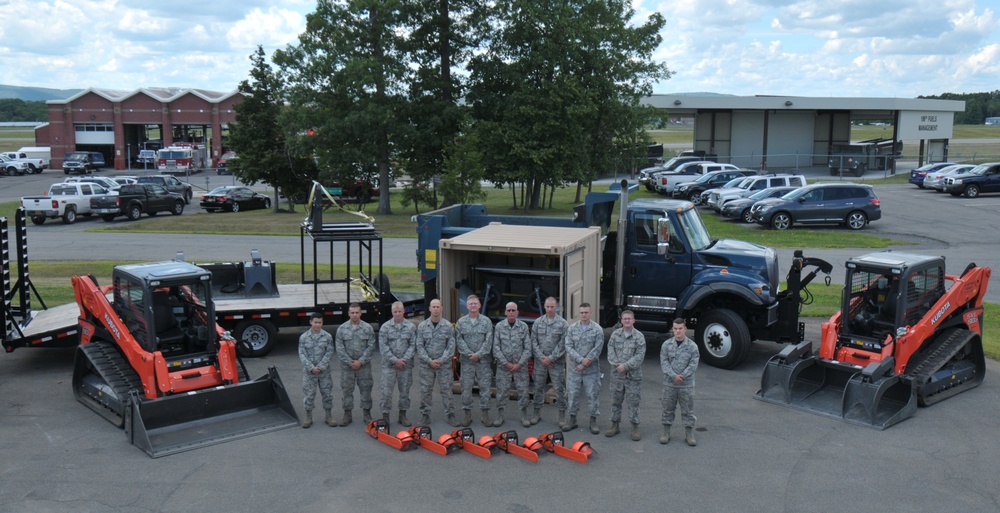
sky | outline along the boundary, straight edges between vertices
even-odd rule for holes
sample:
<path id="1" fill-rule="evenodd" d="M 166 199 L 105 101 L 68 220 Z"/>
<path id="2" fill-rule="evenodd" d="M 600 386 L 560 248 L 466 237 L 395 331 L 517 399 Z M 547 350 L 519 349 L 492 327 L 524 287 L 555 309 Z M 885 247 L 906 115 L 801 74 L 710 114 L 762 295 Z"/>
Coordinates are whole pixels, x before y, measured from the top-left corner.
<path id="1" fill-rule="evenodd" d="M 661 12 L 666 21 L 654 59 L 667 65 L 675 75 L 654 85 L 654 93 L 714 93 L 744 96 L 771 95 L 834 97 L 868 96 L 910 98 L 920 95 L 982 92 L 1000 90 L 1000 1 L 988 0 L 633 0 L 637 24 L 654 12 Z M 316 0 L 174 0 L 166 3 L 143 0 L 0 0 L 0 84 L 65 89 L 102 88 L 132 90 L 144 87 L 178 87 L 230 92 L 249 74 L 250 56 L 260 43 L 268 54 L 295 43 Z"/>

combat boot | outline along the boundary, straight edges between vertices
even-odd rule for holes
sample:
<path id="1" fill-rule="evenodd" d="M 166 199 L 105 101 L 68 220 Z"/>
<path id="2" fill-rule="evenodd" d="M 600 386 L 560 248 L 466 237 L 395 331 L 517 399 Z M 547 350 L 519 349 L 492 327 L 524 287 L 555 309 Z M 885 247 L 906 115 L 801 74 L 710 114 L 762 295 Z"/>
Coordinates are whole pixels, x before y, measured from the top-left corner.
<path id="1" fill-rule="evenodd" d="M 693 433 L 694 427 L 685 427 L 685 440 L 688 445 L 693 447 L 697 445 L 697 443 L 694 437 Z"/>
<path id="2" fill-rule="evenodd" d="M 570 415 L 565 423 L 561 427 L 563 431 L 570 431 L 575 429 L 578 427 L 576 415 Z"/>
<path id="3" fill-rule="evenodd" d="M 521 423 L 523 427 L 530 427 L 532 424 L 528 416 L 527 409 L 528 408 L 522 408 L 520 412 L 521 414 Z"/>
<path id="4" fill-rule="evenodd" d="M 540 408 L 534 408 L 534 412 L 533 416 L 529 420 L 531 425 L 534 425 L 540 422 L 540 416 L 541 412 Z"/>
<path id="5" fill-rule="evenodd" d="M 617 421 L 613 421 L 610 428 L 605 432 L 605 437 L 611 437 L 615 436 L 620 433 L 619 422 Z"/>
<path id="6" fill-rule="evenodd" d="M 345 426 L 345 427 L 351 424 L 353 419 L 352 418 L 352 411 L 350 410 L 344 410 L 344 415 L 340 422 L 339 426 Z"/>
<path id="7" fill-rule="evenodd" d="M 330 427 L 337 427 L 338 425 L 336 421 L 335 421 L 333 417 L 332 410 L 327 409 L 325 412 L 325 423 Z"/>
<path id="8" fill-rule="evenodd" d="M 597 435 L 600 431 L 597 424 L 597 417 L 592 416 L 591 418 L 590 416 L 590 425 L 589 427 L 591 434 Z"/>
<path id="9" fill-rule="evenodd" d="M 462 427 L 467 427 L 471 425 L 472 421 L 472 417 L 471 410 L 465 410 L 462 422 Z"/>
<path id="10" fill-rule="evenodd" d="M 668 444 L 670 440 L 671 436 L 670 437 L 671 425 L 663 425 L 663 433 L 659 440 L 660 444 Z"/>
<path id="11" fill-rule="evenodd" d="M 398 413 L 398 421 L 401 426 L 410 428 L 411 424 L 406 415 L 406 410 L 401 409 Z"/>
<path id="12" fill-rule="evenodd" d="M 430 424 L 430 419 L 429 414 L 424 413 L 426 414 L 422 414 L 420 422 L 421 427 L 422 426 L 429 426 Z"/>
<path id="13" fill-rule="evenodd" d="M 446 423 L 450 426 L 454 427 L 458 427 L 459 423 L 457 419 L 454 414 L 455 413 L 450 413 L 446 415 Z"/>
<path id="14" fill-rule="evenodd" d="M 489 409 L 482 409 L 481 420 L 482 424 L 486 427 L 492 427 L 493 421 L 490 416 Z"/>
<path id="15" fill-rule="evenodd" d="M 641 439 L 641 435 L 639 427 L 639 424 L 635 423 L 632 424 L 632 428 L 631 439 L 634 441 L 638 441 Z"/>
<path id="16" fill-rule="evenodd" d="M 363 409 L 363 420 L 366 426 L 372 421 L 371 413 L 371 409 Z"/>
<path id="17" fill-rule="evenodd" d="M 307 429 L 311 427 L 313 423 L 312 414 L 312 410 L 306 410 L 304 418 L 302 422 L 302 428 Z"/>
<path id="18" fill-rule="evenodd" d="M 498 415 L 496 419 L 493 423 L 493 427 L 498 427 L 502 426 L 505 420 L 504 417 L 504 409 L 499 407 L 497 411 Z"/>

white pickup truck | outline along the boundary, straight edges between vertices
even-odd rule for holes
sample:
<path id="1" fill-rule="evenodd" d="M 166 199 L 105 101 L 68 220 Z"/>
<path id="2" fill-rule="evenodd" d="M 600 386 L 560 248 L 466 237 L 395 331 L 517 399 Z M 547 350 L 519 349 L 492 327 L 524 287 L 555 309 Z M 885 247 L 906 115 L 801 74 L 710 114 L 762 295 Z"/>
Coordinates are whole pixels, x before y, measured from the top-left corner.
<path id="1" fill-rule="evenodd" d="M 26 163 L 28 168 L 27 172 L 34 174 L 41 173 L 48 165 L 46 161 L 41 158 L 36 158 L 29 156 L 26 152 L 22 152 L 4 152 L 0 154 L 4 159 L 15 162 L 22 162 Z"/>
<path id="2" fill-rule="evenodd" d="M 61 218 L 64 224 L 71 224 L 75 222 L 78 215 L 90 216 L 92 212 L 90 204 L 90 198 L 115 194 L 95 183 L 77 182 L 75 183 L 59 183 L 51 185 L 47 194 L 43 196 L 22 197 L 22 205 L 34 225 L 41 225 L 48 219 Z"/>

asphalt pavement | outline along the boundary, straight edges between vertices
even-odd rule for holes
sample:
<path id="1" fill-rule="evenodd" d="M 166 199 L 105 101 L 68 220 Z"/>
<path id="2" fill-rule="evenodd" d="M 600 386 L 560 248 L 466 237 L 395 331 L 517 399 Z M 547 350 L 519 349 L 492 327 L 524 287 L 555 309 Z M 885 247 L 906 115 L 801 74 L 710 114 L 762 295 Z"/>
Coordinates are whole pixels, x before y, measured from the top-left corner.
<path id="1" fill-rule="evenodd" d="M 1000 394 L 1000 364 L 989 360 L 984 385 L 931 407 L 919 409 L 914 417 L 883 432 L 754 400 L 763 366 L 783 346 L 756 342 L 745 363 L 731 372 L 703 366 L 697 376 L 698 447 L 683 445 L 679 419 L 670 445 L 659 445 L 661 373 L 656 356 L 661 338 L 650 337 L 643 373 L 641 441 L 631 442 L 627 430 L 613 439 L 579 429 L 566 434 L 567 442 L 589 441 L 595 456 L 585 465 L 544 453 L 535 464 L 508 454 L 496 454 L 488 461 L 463 452 L 443 457 L 422 449 L 401 453 L 368 437 L 359 421 L 346 428 L 293 428 L 153 460 L 127 442 L 122 432 L 76 401 L 70 389 L 74 350 L 19 349 L 0 358 L 0 513 L 10 512 L 263 511 L 679 511 L 798 512 L 898 511 L 983 512 L 1000 510 L 1000 455 L 995 430 Z M 912 242 L 895 248 L 948 256 L 950 272 L 959 272 L 969 260 L 996 268 L 999 198 L 987 196 L 971 200 L 936 194 L 905 185 L 880 188 L 885 216 L 866 231 Z M 189 260 L 232 260 L 249 256 L 249 248 L 260 248 L 264 259 L 297 263 L 300 249 L 295 238 L 129 235 L 80 232 L 87 222 L 66 227 L 56 224 L 28 228 L 32 259 L 74 258 L 159 260 L 183 249 Z M 300 414 L 302 394 L 295 331 L 283 331 L 278 347 L 268 356 L 246 362 L 255 377 L 276 366 Z M 547 405 L 541 424 L 525 429 L 512 419 L 501 429 L 472 424 L 477 436 L 515 428 L 522 439 L 556 429 L 554 408 Z M 842 279 L 842 260 L 859 251 L 807 249 L 805 253 L 834 261 L 833 284 Z M 434 395 L 431 427 L 436 436 L 452 429 L 444 423 L 439 395 Z M 388 254 L 413 259 L 416 241 L 400 239 Z M 601 396 L 600 428 L 606 429 L 611 415 L 606 378 Z M 411 392 L 410 419 L 418 418 L 418 379 Z M 818 341 L 819 319 L 808 319 L 807 338 Z M 781 251 L 781 260 L 786 266 L 793 250 Z M 335 384 L 335 406 L 340 408 L 340 388 Z"/>

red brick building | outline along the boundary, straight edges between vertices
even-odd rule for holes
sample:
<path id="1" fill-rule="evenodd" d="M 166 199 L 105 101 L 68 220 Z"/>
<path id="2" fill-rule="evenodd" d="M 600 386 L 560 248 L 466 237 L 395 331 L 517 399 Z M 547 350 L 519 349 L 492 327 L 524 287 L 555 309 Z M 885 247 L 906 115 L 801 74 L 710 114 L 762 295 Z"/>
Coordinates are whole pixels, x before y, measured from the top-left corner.
<path id="1" fill-rule="evenodd" d="M 196 89 L 166 88 L 146 88 L 130 91 L 90 88 L 68 99 L 48 101 L 48 123 L 37 128 L 35 134 L 37 146 L 51 146 L 52 169 L 60 169 L 64 154 L 75 151 L 97 151 L 102 153 L 109 164 L 114 163 L 114 169 L 126 169 L 134 162 L 140 149 L 157 149 L 181 142 L 204 144 L 213 163 L 224 151 L 229 124 L 236 121 L 233 106 L 242 100 L 237 90 L 225 93 Z"/>

